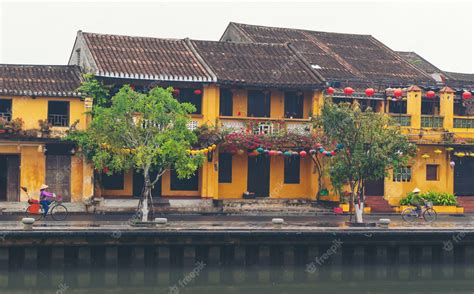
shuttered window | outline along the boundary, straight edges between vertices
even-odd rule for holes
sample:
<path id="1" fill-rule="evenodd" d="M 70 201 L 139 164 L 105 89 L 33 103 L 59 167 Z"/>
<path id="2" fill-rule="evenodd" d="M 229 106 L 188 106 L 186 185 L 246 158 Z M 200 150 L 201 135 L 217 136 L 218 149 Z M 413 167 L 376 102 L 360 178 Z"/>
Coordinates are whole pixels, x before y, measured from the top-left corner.
<path id="1" fill-rule="evenodd" d="M 109 190 L 123 190 L 124 188 L 124 174 L 123 172 L 119 172 L 111 175 L 103 174 L 102 177 L 102 185 L 104 189 Z"/>
<path id="2" fill-rule="evenodd" d="M 229 89 L 221 88 L 220 91 L 220 105 L 219 103 L 220 109 L 220 115 L 223 116 L 232 116 L 233 114 L 233 94 L 231 90 Z"/>
<path id="3" fill-rule="evenodd" d="M 284 101 L 284 112 L 285 118 L 303 118 L 303 107 L 304 97 L 301 93 L 299 96 L 297 92 L 285 92 Z"/>
<path id="4" fill-rule="evenodd" d="M 181 191 L 179 190 L 188 191 L 197 191 L 198 189 L 198 181 L 199 177 L 198 175 L 198 171 L 196 171 L 194 175 L 193 175 L 189 178 L 179 179 L 176 171 L 172 169 L 171 173 L 170 188 L 172 190 L 176 190 Z"/>
<path id="5" fill-rule="evenodd" d="M 284 183 L 287 184 L 299 184 L 300 182 L 300 159 L 301 158 L 298 157 L 294 158 L 285 158 L 284 161 Z"/>
<path id="6" fill-rule="evenodd" d="M 427 165 L 426 166 L 426 180 L 429 181 L 438 181 L 439 179 L 439 175 L 438 171 L 439 169 L 439 165 L 433 165 L 429 164 Z"/>
<path id="7" fill-rule="evenodd" d="M 219 183 L 232 183 L 232 154 L 226 153 L 220 153 L 219 156 L 219 168 L 218 179 Z"/>

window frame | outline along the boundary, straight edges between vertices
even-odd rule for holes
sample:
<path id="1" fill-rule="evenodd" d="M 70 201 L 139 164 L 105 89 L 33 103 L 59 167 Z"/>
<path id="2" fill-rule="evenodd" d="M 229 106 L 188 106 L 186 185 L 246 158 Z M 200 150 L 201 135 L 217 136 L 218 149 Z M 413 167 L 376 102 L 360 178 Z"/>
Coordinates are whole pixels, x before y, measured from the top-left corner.
<path id="1" fill-rule="evenodd" d="M 218 183 L 232 183 L 232 179 L 233 155 L 230 153 L 219 153 L 218 164 Z"/>
<path id="2" fill-rule="evenodd" d="M 5 111 L 1 111 L 3 109 L 0 109 L 0 113 L 0 117 L 2 117 L 7 121 L 11 121 L 12 117 L 12 108 L 13 104 L 12 99 L 5 98 L 1 98 L 0 101 L 0 107 L 3 103 L 7 104 L 6 107 Z"/>
<path id="3" fill-rule="evenodd" d="M 269 91 L 267 92 L 259 90 L 249 90 L 247 94 L 247 117 L 267 118 L 271 118 L 271 92 Z M 261 108 L 257 108 L 257 106 L 261 106 Z"/>
<path id="4" fill-rule="evenodd" d="M 439 171 L 440 165 L 438 164 L 426 164 L 426 181 L 439 181 Z M 434 167 L 435 169 L 434 177 L 430 177 L 434 175 L 433 174 L 429 174 L 429 167 L 432 168 Z"/>
<path id="5" fill-rule="evenodd" d="M 221 88 L 220 90 L 219 103 L 219 115 L 222 116 L 233 116 L 233 93 L 231 89 L 227 88 Z"/>
<path id="6" fill-rule="evenodd" d="M 201 94 L 196 94 L 193 92 L 197 89 L 187 88 L 180 88 L 179 90 L 179 94 L 177 100 L 181 103 L 189 103 L 195 106 L 196 110 L 197 111 L 190 113 L 196 115 L 201 115 L 202 113 L 202 108 L 203 92 L 201 89 Z"/>
<path id="7" fill-rule="evenodd" d="M 304 94 L 293 91 L 285 91 L 284 94 L 284 116 L 285 118 L 296 119 L 303 119 L 304 117 Z"/>
<path id="8" fill-rule="evenodd" d="M 122 171 L 112 174 L 113 175 L 108 175 L 104 173 L 102 174 L 101 179 L 102 188 L 105 190 L 123 190 L 125 186 L 125 173 Z M 110 183 L 105 181 L 113 181 L 114 179 L 119 181 L 117 185 L 114 181 L 114 185 L 110 186 L 106 186 Z"/>
<path id="9" fill-rule="evenodd" d="M 404 167 L 400 167 L 399 170 L 395 169 L 393 169 L 393 182 L 401 182 L 399 183 L 407 182 L 411 182 L 413 176 L 412 171 L 412 167 L 410 166 L 406 166 Z"/>
<path id="10" fill-rule="evenodd" d="M 179 179 L 177 176 L 176 170 L 172 169 L 170 172 L 170 190 L 173 191 L 199 191 L 199 170 L 196 170 L 194 174 L 188 179 Z M 189 182 L 187 187 L 185 182 Z M 194 182 L 190 181 L 195 181 L 195 184 Z"/>
<path id="11" fill-rule="evenodd" d="M 300 184 L 301 182 L 301 159 L 300 157 L 296 157 L 286 158 L 285 156 L 284 161 L 284 184 Z"/>
<path id="12" fill-rule="evenodd" d="M 53 127 L 69 127 L 70 125 L 70 101 L 64 101 L 62 100 L 58 101 L 52 100 L 48 100 L 47 120 L 49 124 Z M 52 104 L 66 104 L 67 106 L 67 114 L 53 113 L 51 113 Z M 50 122 L 53 120 L 49 117 L 54 115 L 63 116 L 67 116 L 67 120 L 65 123 L 61 123 L 57 124 L 58 123 Z"/>

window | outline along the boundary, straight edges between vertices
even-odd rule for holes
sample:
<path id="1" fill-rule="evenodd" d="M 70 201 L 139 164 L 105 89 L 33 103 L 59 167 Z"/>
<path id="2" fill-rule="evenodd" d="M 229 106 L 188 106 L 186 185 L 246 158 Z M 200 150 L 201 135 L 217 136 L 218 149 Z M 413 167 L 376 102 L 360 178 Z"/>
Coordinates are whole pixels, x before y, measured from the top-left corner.
<path id="1" fill-rule="evenodd" d="M 220 153 L 219 156 L 219 161 L 218 182 L 220 183 L 232 183 L 232 154 L 228 153 Z"/>
<path id="2" fill-rule="evenodd" d="M 285 92 L 284 101 L 284 110 L 285 118 L 303 118 L 303 108 L 304 98 L 303 93 L 299 94 L 296 92 Z"/>
<path id="3" fill-rule="evenodd" d="M 438 99 L 422 99 L 421 112 L 421 114 L 426 115 L 439 115 L 440 104 L 440 100 Z"/>
<path id="4" fill-rule="evenodd" d="M 179 89 L 179 94 L 178 101 L 182 103 L 186 102 L 194 105 L 196 109 L 197 110 L 191 114 L 201 114 L 202 112 L 202 94 L 197 94 L 195 93 L 196 89 L 182 88 Z"/>
<path id="5" fill-rule="evenodd" d="M 360 109 L 363 111 L 365 111 L 370 107 L 373 112 L 377 112 L 378 110 L 378 106 L 377 108 L 378 102 L 379 101 L 372 99 L 362 99 L 358 101 L 360 106 Z"/>
<path id="6" fill-rule="evenodd" d="M 233 94 L 231 90 L 229 89 L 221 88 L 220 91 L 220 115 L 223 116 L 232 116 L 233 114 Z"/>
<path id="7" fill-rule="evenodd" d="M 269 92 L 267 93 L 262 92 L 264 91 L 248 91 L 248 107 L 247 112 L 249 117 L 270 117 L 270 98 L 271 96 Z"/>
<path id="8" fill-rule="evenodd" d="M 69 126 L 69 102 L 65 101 L 49 101 L 48 104 L 48 123 L 54 126 L 66 127 Z"/>
<path id="9" fill-rule="evenodd" d="M 426 180 L 429 181 L 438 181 L 439 179 L 438 175 L 439 175 L 438 171 L 439 169 L 439 165 L 428 164 L 427 166 L 426 164 Z"/>
<path id="10" fill-rule="evenodd" d="M 189 178 L 179 179 L 176 171 L 172 170 L 171 172 L 170 187 L 171 190 L 193 191 L 197 191 L 198 189 L 198 172 L 196 171 L 194 175 L 193 175 Z"/>
<path id="11" fill-rule="evenodd" d="M 123 190 L 124 188 L 124 175 L 123 171 L 118 173 L 112 174 L 113 175 L 102 174 L 102 185 L 104 189 L 109 190 Z"/>
<path id="12" fill-rule="evenodd" d="M 12 110 L 12 100 L 8 99 L 0 99 L 0 117 L 1 117 L 6 120 L 9 121 L 11 120 Z"/>
<path id="13" fill-rule="evenodd" d="M 301 158 L 298 157 L 294 158 L 285 158 L 284 161 L 284 183 L 287 184 L 299 184 L 300 182 L 300 159 Z"/>
<path id="14" fill-rule="evenodd" d="M 389 101 L 389 113 L 406 114 L 407 112 L 407 101 L 400 101 L 396 100 L 398 101 Z"/>
<path id="15" fill-rule="evenodd" d="M 412 167 L 402 167 L 398 169 L 394 169 L 393 174 L 393 181 L 396 182 L 410 182 L 412 177 L 411 168 Z"/>

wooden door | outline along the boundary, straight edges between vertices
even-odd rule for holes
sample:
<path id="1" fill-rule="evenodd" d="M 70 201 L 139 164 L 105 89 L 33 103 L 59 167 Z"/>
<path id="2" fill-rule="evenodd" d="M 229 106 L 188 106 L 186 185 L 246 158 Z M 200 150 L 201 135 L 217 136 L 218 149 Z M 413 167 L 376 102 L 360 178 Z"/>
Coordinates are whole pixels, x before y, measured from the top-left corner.
<path id="1" fill-rule="evenodd" d="M 254 192 L 256 197 L 269 197 L 270 183 L 270 161 L 268 156 L 259 156 L 255 157 L 248 157 L 248 171 L 247 188 L 249 192 Z"/>
<path id="2" fill-rule="evenodd" d="M 384 196 L 384 178 L 381 178 L 381 179 L 373 181 L 367 181 L 364 188 L 365 196 Z"/>
<path id="3" fill-rule="evenodd" d="M 71 156 L 67 155 L 46 155 L 46 183 L 49 187 L 49 191 L 56 193 L 58 195 L 62 196 L 64 202 L 69 202 L 71 199 L 70 185 L 71 171 Z"/>
<path id="4" fill-rule="evenodd" d="M 9 155 L 6 157 L 7 181 L 7 201 L 16 201 L 16 202 L 20 200 L 20 195 L 19 191 L 20 187 L 20 157 L 17 155 Z"/>
<path id="5" fill-rule="evenodd" d="M 474 196 L 474 159 L 467 157 L 460 158 L 456 156 L 455 160 L 454 177 L 454 193 L 458 196 Z"/>

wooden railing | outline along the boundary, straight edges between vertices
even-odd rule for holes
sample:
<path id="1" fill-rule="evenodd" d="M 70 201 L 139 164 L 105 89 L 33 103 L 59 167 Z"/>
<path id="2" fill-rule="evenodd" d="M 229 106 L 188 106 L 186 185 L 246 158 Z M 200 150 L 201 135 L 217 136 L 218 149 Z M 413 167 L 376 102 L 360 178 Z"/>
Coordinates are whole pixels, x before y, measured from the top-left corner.
<path id="1" fill-rule="evenodd" d="M 456 128 L 474 128 L 474 118 L 468 118 L 454 117 L 453 123 L 453 127 Z"/>
<path id="2" fill-rule="evenodd" d="M 407 127 L 411 126 L 411 116 L 406 114 L 395 114 L 391 113 L 390 115 L 392 119 L 392 123 L 395 125 L 397 125 L 403 127 Z"/>
<path id="3" fill-rule="evenodd" d="M 311 123 L 306 119 L 284 119 L 262 118 L 247 118 L 225 117 L 220 117 L 220 127 L 231 130 L 235 132 L 245 132 L 250 131 L 255 134 L 273 134 L 281 132 L 304 133 L 310 133 L 312 128 Z"/>
<path id="4" fill-rule="evenodd" d="M 424 128 L 443 128 L 444 121 L 444 117 L 440 116 L 432 115 L 421 115 L 421 127 Z"/>

